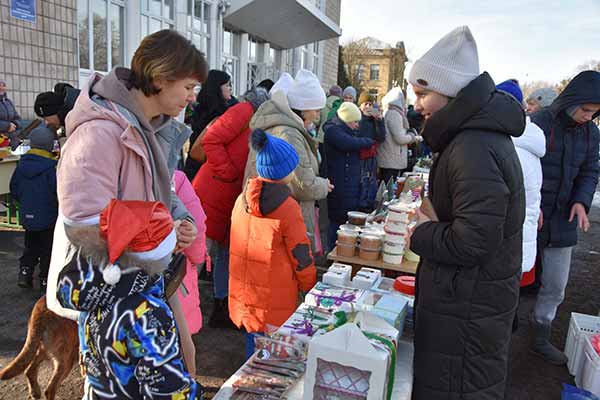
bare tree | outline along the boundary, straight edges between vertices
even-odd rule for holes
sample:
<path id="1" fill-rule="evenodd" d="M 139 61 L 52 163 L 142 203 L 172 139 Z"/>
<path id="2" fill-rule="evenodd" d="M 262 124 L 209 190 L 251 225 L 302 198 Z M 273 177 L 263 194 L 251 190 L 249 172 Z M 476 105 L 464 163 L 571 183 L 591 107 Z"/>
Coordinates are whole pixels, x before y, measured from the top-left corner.
<path id="1" fill-rule="evenodd" d="M 588 70 L 600 71 L 600 60 L 589 60 L 584 63 L 578 66 L 577 68 L 577 72 Z"/>
<path id="2" fill-rule="evenodd" d="M 362 63 L 363 57 L 375 54 L 373 50 L 368 47 L 368 40 L 361 39 L 359 40 L 351 40 L 342 46 L 342 59 L 348 80 L 353 87 L 360 93 L 363 88 L 363 83 L 366 74 L 365 67 Z"/>

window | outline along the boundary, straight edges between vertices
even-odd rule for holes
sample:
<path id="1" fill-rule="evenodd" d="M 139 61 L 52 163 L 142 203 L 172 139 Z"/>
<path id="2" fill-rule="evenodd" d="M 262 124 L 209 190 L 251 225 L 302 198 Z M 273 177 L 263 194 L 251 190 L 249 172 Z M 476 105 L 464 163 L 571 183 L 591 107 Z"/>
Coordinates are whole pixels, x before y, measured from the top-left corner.
<path id="1" fill-rule="evenodd" d="M 308 45 L 304 45 L 301 47 L 300 58 L 300 68 L 304 69 L 308 69 L 309 58 L 308 53 Z"/>
<path id="2" fill-rule="evenodd" d="M 173 29 L 174 23 L 174 0 L 141 0 L 142 5 L 141 8 L 141 34 L 142 38 L 148 35 L 164 29 Z"/>
<path id="3" fill-rule="evenodd" d="M 373 99 L 373 101 L 377 102 L 378 100 L 378 89 L 369 89 L 368 94 L 369 92 L 369 96 Z"/>
<path id="4" fill-rule="evenodd" d="M 228 73 L 231 77 L 232 87 L 235 94 L 238 90 L 239 64 L 239 35 L 227 30 L 223 30 L 223 41 L 222 64 L 222 70 Z"/>
<path id="5" fill-rule="evenodd" d="M 319 67 L 320 47 L 320 43 L 316 41 L 313 45 L 313 59 L 312 68 L 314 74 L 315 72 L 315 75 L 319 75 Z"/>
<path id="6" fill-rule="evenodd" d="M 379 80 L 379 76 L 380 66 L 377 64 L 371 64 L 370 67 L 370 80 Z"/>
<path id="7" fill-rule="evenodd" d="M 357 68 L 358 80 L 362 81 L 365 80 L 365 65 L 361 64 L 358 64 Z"/>
<path id="8" fill-rule="evenodd" d="M 209 30 L 210 26 L 210 9 L 212 2 L 205 0 L 188 0 L 187 21 L 187 27 L 188 37 L 194 44 L 198 48 L 206 54 L 209 48 L 210 32 Z"/>
<path id="9" fill-rule="evenodd" d="M 78 0 L 78 23 L 79 57 L 80 68 L 85 70 L 106 72 L 124 63 L 123 19 L 124 5 L 121 0 Z"/>

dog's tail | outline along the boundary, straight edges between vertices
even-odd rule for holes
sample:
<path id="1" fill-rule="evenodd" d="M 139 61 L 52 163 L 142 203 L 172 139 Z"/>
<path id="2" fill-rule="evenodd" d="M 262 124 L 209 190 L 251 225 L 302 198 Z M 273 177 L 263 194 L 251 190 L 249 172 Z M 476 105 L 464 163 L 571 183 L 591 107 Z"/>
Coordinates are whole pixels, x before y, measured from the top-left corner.
<path id="1" fill-rule="evenodd" d="M 26 368 L 30 365 L 35 356 L 43 338 L 45 329 L 48 311 L 46 303 L 46 297 L 44 294 L 36 303 L 32 311 L 28 324 L 28 328 L 26 341 L 21 351 L 12 362 L 0 371 L 0 380 L 8 380 L 24 372 Z"/>

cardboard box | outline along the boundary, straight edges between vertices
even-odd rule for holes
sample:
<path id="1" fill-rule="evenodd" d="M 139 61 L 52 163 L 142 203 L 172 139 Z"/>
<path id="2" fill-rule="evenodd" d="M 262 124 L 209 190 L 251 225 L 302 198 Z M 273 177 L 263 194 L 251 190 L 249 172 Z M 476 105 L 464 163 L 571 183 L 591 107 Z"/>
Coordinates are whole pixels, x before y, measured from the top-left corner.
<path id="1" fill-rule="evenodd" d="M 386 398 L 389 370 L 391 362 L 389 353 L 373 345 L 356 324 L 348 323 L 322 336 L 314 338 L 310 343 L 307 364 L 307 369 L 305 375 L 303 400 L 311 400 L 317 398 L 348 398 L 374 400 L 380 400 Z"/>
<path id="2" fill-rule="evenodd" d="M 356 307 L 357 303 L 364 294 L 364 290 L 354 288 L 340 287 L 318 282 L 315 286 L 305 297 L 305 303 L 310 306 L 323 308 L 332 311 L 336 311 L 342 308 L 342 306 L 350 306 L 350 308 Z"/>

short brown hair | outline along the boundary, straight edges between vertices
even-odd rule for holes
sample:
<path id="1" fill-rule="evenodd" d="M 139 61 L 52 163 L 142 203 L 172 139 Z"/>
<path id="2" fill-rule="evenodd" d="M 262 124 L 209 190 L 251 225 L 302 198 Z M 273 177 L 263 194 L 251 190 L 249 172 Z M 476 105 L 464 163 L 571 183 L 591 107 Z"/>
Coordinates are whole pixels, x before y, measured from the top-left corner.
<path id="1" fill-rule="evenodd" d="M 153 85 L 156 79 L 165 79 L 171 81 L 192 77 L 203 83 L 206 78 L 208 69 L 208 65 L 204 55 L 188 40 L 174 30 L 165 29 L 145 37 L 135 52 L 131 64 L 133 87 L 139 89 L 147 96 L 155 95 L 161 91 Z"/>

